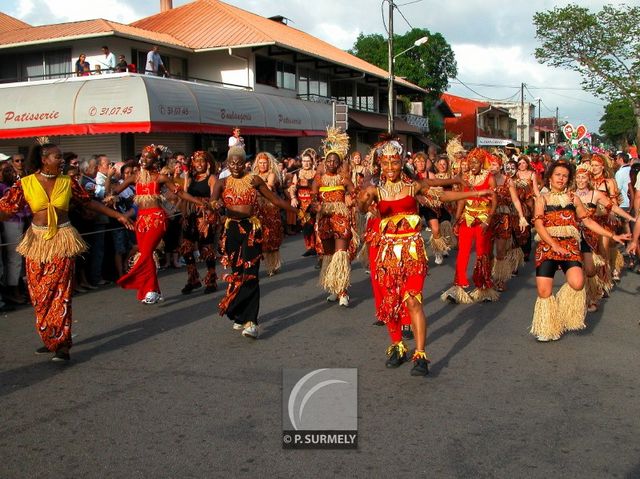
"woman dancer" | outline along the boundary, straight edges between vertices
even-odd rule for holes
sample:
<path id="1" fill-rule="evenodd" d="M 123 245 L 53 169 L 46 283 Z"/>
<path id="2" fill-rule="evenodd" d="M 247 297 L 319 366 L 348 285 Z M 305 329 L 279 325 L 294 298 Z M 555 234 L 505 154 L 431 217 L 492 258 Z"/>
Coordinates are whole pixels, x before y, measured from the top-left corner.
<path id="1" fill-rule="evenodd" d="M 615 235 L 599 225 L 591 218 L 579 197 L 568 191 L 573 175 L 573 168 L 567 163 L 560 159 L 550 167 L 547 173 L 547 186 L 550 192 L 542 194 L 536 199 L 534 219 L 538 243 L 536 249 L 536 284 L 538 296 L 534 310 L 531 332 L 537 340 L 542 342 L 558 340 L 565 331 L 585 329 L 586 300 L 578 224 L 580 220 L 589 230 L 620 243 L 630 235 Z M 553 297 L 553 279 L 558 268 L 563 270 L 567 281 Z"/>
<path id="2" fill-rule="evenodd" d="M 20 179 L 8 190 L 0 201 L 0 220 L 4 221 L 28 205 L 33 213 L 33 221 L 17 248 L 18 252 L 25 257 L 26 265 L 27 284 L 36 315 L 36 328 L 44 345 L 35 352 L 43 354 L 54 352 L 53 361 L 68 361 L 70 357 L 69 351 L 72 345 L 72 279 L 74 268 L 74 257 L 86 251 L 88 247 L 76 230 L 70 224 L 68 217 L 70 206 L 81 205 L 115 219 L 128 228 L 132 228 L 131 222 L 123 215 L 91 199 L 87 193 L 76 180 L 61 174 L 63 166 L 62 152 L 55 144 L 47 143 L 32 149 L 29 158 L 30 166 L 29 171 L 36 171 Z"/>
<path id="3" fill-rule="evenodd" d="M 225 207 L 226 218 L 221 239 L 221 248 L 224 255 L 220 261 L 225 268 L 231 268 L 232 273 L 225 276 L 228 285 L 225 297 L 219 302 L 219 312 L 221 316 L 226 314 L 233 323 L 233 330 L 241 330 L 243 336 L 256 339 L 258 335 L 258 318 L 260 298 L 259 279 L 258 275 L 261 256 L 262 230 L 260 222 L 255 215 L 258 208 L 258 193 L 280 208 L 298 213 L 296 209 L 273 193 L 259 176 L 247 173 L 245 169 L 246 154 L 243 148 L 235 146 L 230 148 L 227 157 L 227 166 L 230 172 L 230 176 L 217 181 L 214 187 L 211 203 L 211 207 L 215 210 Z"/>
<path id="4" fill-rule="evenodd" d="M 323 140 L 324 158 L 324 173 L 317 175 L 313 182 L 312 193 L 313 209 L 317 212 L 316 229 L 322 248 L 322 267 L 320 275 L 320 285 L 330 294 L 326 300 L 331 302 L 339 301 L 339 305 L 345 307 L 349 306 L 349 298 L 347 289 L 350 284 L 351 262 L 350 252 L 353 236 L 353 230 L 349 208 L 354 190 L 354 186 L 349 177 L 337 172 L 348 150 L 349 139 L 346 134 L 337 129 L 329 128 L 327 138 Z"/>
<path id="5" fill-rule="evenodd" d="M 522 207 L 525 218 L 530 224 L 533 216 L 534 200 L 540 193 L 536 173 L 530 164 L 529 158 L 525 155 L 521 155 L 518 160 L 517 165 L 517 171 L 513 180 L 516 191 Z M 531 242 L 531 227 L 529 226 L 521 232 L 516 230 L 516 245 L 520 247 L 523 253 L 525 262 L 529 262 L 532 245 Z"/>
<path id="6" fill-rule="evenodd" d="M 493 268 L 493 277 L 497 291 L 502 293 L 506 288 L 506 281 L 511 278 L 512 273 L 519 265 L 519 258 L 512 253 L 513 247 L 512 238 L 515 227 L 513 219 L 513 208 L 517 213 L 518 229 L 522 233 L 529 225 L 523 214 L 523 210 L 514 185 L 510 177 L 502 174 L 502 163 L 499 157 L 494 156 L 491 160 L 491 169 L 496 185 L 497 205 L 491 227 L 495 248 L 495 260 Z M 513 175 L 516 167 L 515 162 L 510 161 L 504 165 Z M 522 253 L 519 248 L 514 249 Z"/>
<path id="7" fill-rule="evenodd" d="M 590 165 L 592 176 L 592 183 L 595 189 L 600 191 L 608 197 L 614 205 L 619 205 L 620 201 L 620 193 L 615 179 L 610 178 L 608 160 L 604 155 L 596 153 L 592 155 Z M 620 281 L 620 273 L 624 264 L 624 260 L 620 252 L 614 244 L 606 236 L 602 238 L 604 257 L 608 264 L 609 269 L 612 281 Z M 605 213 L 599 214 L 594 217 L 599 224 L 609 231 L 615 232 L 619 225 L 619 221 L 608 211 Z"/>
<path id="8" fill-rule="evenodd" d="M 605 286 L 605 278 L 597 276 L 598 270 L 603 275 L 604 259 L 602 255 L 604 251 L 600 236 L 581 224 L 581 250 L 584 260 L 584 270 L 586 277 L 586 289 L 588 312 L 598 311 L 598 303 L 604 292 Z M 580 165 L 576 171 L 576 189 L 575 194 L 580 198 L 590 217 L 597 221 L 597 210 L 603 210 L 608 213 L 612 212 L 632 222 L 634 218 L 609 200 L 603 192 L 593 189 L 591 182 L 591 174 L 590 167 L 586 165 Z"/>
<path id="9" fill-rule="evenodd" d="M 426 344 L 427 322 L 422 306 L 422 291 L 427 269 L 427 259 L 423 240 L 420 232 L 421 224 L 416 196 L 420 194 L 430 198 L 430 203 L 437 204 L 441 201 L 452 201 L 486 194 L 486 191 L 450 192 L 430 189 L 429 183 L 441 186 L 455 183 L 461 180 L 430 180 L 412 181 L 403 175 L 402 147 L 396 140 L 384 139 L 375 149 L 385 180 L 378 186 L 369 186 L 359 195 L 358 204 L 361 211 L 367 211 L 375 201 L 380 215 L 379 231 L 374 235 L 376 256 L 372 273 L 372 281 L 379 286 L 384 293 L 379 300 L 377 318 L 386 324 L 392 343 L 387 352 L 386 366 L 392 368 L 400 366 L 406 359 L 407 349 L 402 340 L 402 324 L 411 324 L 416 342 L 416 349 L 411 358 L 414 364 L 410 375 L 421 376 L 428 374 L 428 359 L 425 348 Z"/>
<path id="10" fill-rule="evenodd" d="M 303 152 L 301 162 L 301 168 L 298 172 L 294 174 L 291 190 L 291 205 L 295 208 L 299 207 L 304 216 L 302 222 L 302 230 L 305 247 L 305 251 L 302 256 L 307 257 L 316 255 L 316 246 L 314 226 L 315 219 L 309 208 L 312 199 L 311 188 L 316 173 L 310 151 L 308 149 Z"/>
<path id="11" fill-rule="evenodd" d="M 280 215 L 280 208 L 261 195 L 258 199 L 258 208 L 256 214 L 262 228 L 262 252 L 268 277 L 276 274 L 280 271 L 281 265 L 280 247 L 283 240 L 283 232 L 282 219 Z M 264 152 L 259 152 L 256 156 L 252 169 L 253 174 L 260 177 L 271 191 L 275 193 L 281 183 L 280 173 L 277 167 L 275 158 L 270 153 Z"/>
<path id="12" fill-rule="evenodd" d="M 454 285 L 441 295 L 441 300 L 456 303 L 465 303 L 493 301 L 498 300 L 499 296 L 495 290 L 491 276 L 491 265 L 490 256 L 492 248 L 492 241 L 490 233 L 490 226 L 497 204 L 495 192 L 495 180 L 488 170 L 489 164 L 490 154 L 480 148 L 475 148 L 468 154 L 469 173 L 463 177 L 470 184 L 463 191 L 483 191 L 490 190 L 489 194 L 480 197 L 458 202 L 456 215 L 458 219 L 454 231 L 458 231 L 458 254 L 456 260 L 456 270 L 454 280 Z M 467 274 L 467 268 L 472 247 L 475 241 L 476 259 L 473 274 L 473 279 L 476 289 L 470 294 L 465 290 L 469 285 Z"/>
<path id="13" fill-rule="evenodd" d="M 216 212 L 206 209 L 197 208 L 194 203 L 187 203 L 183 219 L 182 238 L 180 253 L 184 259 L 186 265 L 188 278 L 186 284 L 182 290 L 182 294 L 188 294 L 202 286 L 194 254 L 196 247 L 200 254 L 200 259 L 204 260 L 207 268 L 207 274 L 204 280 L 204 294 L 210 294 L 217 290 L 217 277 L 215 267 L 216 251 L 215 244 L 216 228 L 219 218 Z M 191 175 L 187 180 L 186 191 L 192 196 L 206 202 L 211 197 L 216 180 L 213 158 L 209 152 L 203 151 L 197 151 L 192 154 L 191 169 Z"/>
<path id="14" fill-rule="evenodd" d="M 139 207 L 135 228 L 139 256 L 132 268 L 116 282 L 124 289 L 137 289 L 137 299 L 144 304 L 154 304 L 162 300 L 157 274 L 156 264 L 153 257 L 154 252 L 166 231 L 167 225 L 167 214 L 161 206 L 161 187 L 165 186 L 181 199 L 200 205 L 204 204 L 202 200 L 195 198 L 181 190 L 169 177 L 158 172 L 160 155 L 163 147 L 150 145 L 143 148 L 140 160 L 140 169 L 137 175 L 131 177 L 113 188 L 113 192 L 118 194 L 130 185 L 135 184 L 135 195 L 134 202 Z"/>

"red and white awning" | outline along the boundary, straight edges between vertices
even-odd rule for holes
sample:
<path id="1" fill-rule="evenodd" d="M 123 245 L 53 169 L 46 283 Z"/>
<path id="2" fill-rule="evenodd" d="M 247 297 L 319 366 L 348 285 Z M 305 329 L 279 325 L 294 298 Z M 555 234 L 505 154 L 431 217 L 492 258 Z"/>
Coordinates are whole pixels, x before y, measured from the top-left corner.
<path id="1" fill-rule="evenodd" d="M 230 134 L 232 127 L 241 126 L 243 135 L 295 136 L 323 136 L 332 121 L 332 106 L 290 98 L 150 76 L 124 73 L 107 75 L 0 85 L 0 138 L 117 133 L 190 132 L 195 133 Z"/>

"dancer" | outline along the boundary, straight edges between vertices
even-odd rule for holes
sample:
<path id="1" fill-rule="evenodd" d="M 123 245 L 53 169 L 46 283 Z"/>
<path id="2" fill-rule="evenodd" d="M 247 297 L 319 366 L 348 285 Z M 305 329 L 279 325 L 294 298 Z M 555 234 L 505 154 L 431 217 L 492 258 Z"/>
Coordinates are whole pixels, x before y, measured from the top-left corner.
<path id="1" fill-rule="evenodd" d="M 294 174 L 291 190 L 291 205 L 295 208 L 299 207 L 304 216 L 302 220 L 302 230 L 305 247 L 305 252 L 301 255 L 305 257 L 317 255 L 314 226 L 315 218 L 309 208 L 312 198 L 311 187 L 316 174 L 311 153 L 312 149 L 307 149 L 302 153 L 301 168 L 298 172 Z"/>
<path id="2" fill-rule="evenodd" d="M 615 179 L 610 177 L 607 158 L 602 154 L 597 153 L 592 155 L 590 165 L 592 176 L 592 183 L 595 189 L 602 192 L 616 205 L 620 205 L 620 193 Z M 620 252 L 615 245 L 610 242 L 609 238 L 605 236 L 602 239 L 604 256 L 611 274 L 611 277 L 614 282 L 620 281 L 620 274 L 624 264 L 624 260 Z M 609 231 L 615 232 L 620 225 L 616 217 L 608 212 L 599 214 L 594 217 L 599 224 Z"/>
<path id="3" fill-rule="evenodd" d="M 215 268 L 216 250 L 215 244 L 216 234 L 216 229 L 219 219 L 217 212 L 208 209 L 198 208 L 196 204 L 187 202 L 184 212 L 182 230 L 182 240 L 179 251 L 185 262 L 188 276 L 187 283 L 181 290 L 182 294 L 188 294 L 202 286 L 194 254 L 197 248 L 200 254 L 200 258 L 205 261 L 207 272 L 204 281 L 204 294 L 210 294 L 217 290 L 217 277 Z M 213 158 L 209 152 L 203 151 L 197 151 L 192 154 L 191 167 L 191 175 L 187 180 L 186 190 L 192 197 L 200 199 L 206 203 L 211 197 L 216 180 L 216 176 L 212 170 L 215 168 Z"/>
<path id="4" fill-rule="evenodd" d="M 358 199 L 358 206 L 364 213 L 376 201 L 380 218 L 377 230 L 371 235 L 374 242 L 375 259 L 372 265 L 372 280 L 375 292 L 378 287 L 376 298 L 378 319 L 387 325 L 392 344 L 387 350 L 386 366 L 392 368 L 400 366 L 406 359 L 407 349 L 402 340 L 402 325 L 411 325 L 416 342 L 416 348 L 412 358 L 414 364 L 410 375 L 421 376 L 428 374 L 428 358 L 426 352 L 427 321 L 422 306 L 424 280 L 427 273 L 427 258 L 423 239 L 420 232 L 421 224 L 416 195 L 424 195 L 434 207 L 444 201 L 453 201 L 488 194 L 489 191 L 450 192 L 430 189 L 430 185 L 441 186 L 459 183 L 461 179 L 412 181 L 402 174 L 403 166 L 402 146 L 397 140 L 386 138 L 375 147 L 375 155 L 381 166 L 381 171 L 386 180 L 378 186 L 369 186 L 363 190 Z"/>
<path id="5" fill-rule="evenodd" d="M 469 171 L 465 179 L 471 185 L 462 189 L 465 191 L 481 191 L 491 190 L 488 194 L 481 197 L 458 202 L 456 217 L 458 218 L 454 230 L 458 235 L 458 254 L 456 260 L 456 271 L 454 279 L 454 285 L 440 296 L 443 301 L 468 304 L 474 302 L 497 301 L 499 296 L 494 287 L 491 277 L 491 265 L 490 256 L 492 245 L 490 230 L 490 226 L 497 204 L 496 195 L 493 191 L 496 185 L 493 177 L 488 170 L 489 164 L 490 154 L 480 148 L 474 148 L 467 156 Z M 473 273 L 473 279 L 476 289 L 470 293 L 465 290 L 469 285 L 467 274 L 467 268 L 470 257 L 471 249 L 475 240 L 476 261 Z"/>
<path id="6" fill-rule="evenodd" d="M 593 312 L 598 310 L 598 302 L 604 293 L 606 287 L 603 269 L 605 262 L 602 254 L 604 250 L 600 236 L 581 224 L 581 251 L 583 255 L 586 279 L 587 311 Z M 603 192 L 593 189 L 591 182 L 591 171 L 588 165 L 580 165 L 576 171 L 576 187 L 575 194 L 580 198 L 590 217 L 597 221 L 597 212 L 600 208 L 607 213 L 612 212 L 630 221 L 634 221 L 634 218 L 612 202 Z M 599 278 L 598 271 L 601 273 Z"/>
<path id="7" fill-rule="evenodd" d="M 186 193 L 167 176 L 158 172 L 160 155 L 166 147 L 149 145 L 142 149 L 140 161 L 140 169 L 137 175 L 133 175 L 112 189 L 113 193 L 118 194 L 130 185 L 135 184 L 135 194 L 134 201 L 138 208 L 138 214 L 135 226 L 139 255 L 133 267 L 124 275 L 118 279 L 117 283 L 124 289 L 137 289 L 137 299 L 144 304 L 154 304 L 163 299 L 161 294 L 157 276 L 157 269 L 153 254 L 166 231 L 167 225 L 167 214 L 161 206 L 162 195 L 160 190 L 164 185 L 179 198 L 202 206 L 205 202 Z"/>
<path id="8" fill-rule="evenodd" d="M 233 323 L 233 330 L 241 330 L 243 336 L 256 339 L 258 335 L 258 318 L 260 298 L 259 277 L 259 266 L 261 257 L 262 229 L 259 221 L 256 216 L 258 193 L 280 208 L 297 213 L 296 209 L 273 193 L 259 176 L 247 173 L 245 169 L 246 155 L 244 148 L 235 146 L 228 149 L 227 164 L 231 175 L 216 182 L 210 205 L 215 210 L 225 207 L 226 218 L 221 239 L 221 248 L 224 255 L 220 261 L 225 268 L 231 268 L 232 273 L 225 276 L 228 285 L 225 297 L 219 302 L 219 312 L 221 316 L 226 314 Z"/>
<path id="9" fill-rule="evenodd" d="M 56 144 L 48 143 L 33 148 L 29 156 L 30 170 L 35 172 L 21 178 L 8 190 L 0 201 L 0 220 L 4 221 L 28 205 L 33 213 L 33 220 L 16 249 L 26 260 L 27 284 L 36 315 L 36 328 L 44 345 L 35 352 L 44 354 L 54 352 L 53 361 L 68 361 L 70 357 L 69 351 L 72 345 L 72 278 L 75 262 L 74 257 L 86 251 L 87 245 L 70 223 L 67 216 L 71 205 L 80 205 L 115 219 L 131 230 L 132 224 L 126 216 L 91 199 L 88 194 L 75 180 L 61 173 L 63 168 L 63 155 Z"/>
<path id="10" fill-rule="evenodd" d="M 549 192 L 541 194 L 536 200 L 534 221 L 537 234 L 536 261 L 536 284 L 538 296 L 534 310 L 531 332 L 537 340 L 542 342 L 558 340 L 565 331 L 585 329 L 586 301 L 582 256 L 580 249 L 580 235 L 577 222 L 581 219 L 584 226 L 598 234 L 620 243 L 630 235 L 615 235 L 599 225 L 591 218 L 579 197 L 567 190 L 572 181 L 573 169 L 567 162 L 559 160 L 548 169 L 546 181 Z M 563 270 L 567 281 L 553 297 L 553 279 L 558 268 Z"/>
<path id="11" fill-rule="evenodd" d="M 512 238 L 515 227 L 513 210 L 517 211 L 518 227 L 521 233 L 529 225 L 523 214 L 523 210 L 512 181 L 510 177 L 502 174 L 502 161 L 494 155 L 491 160 L 491 169 L 496 185 L 497 204 L 491 227 L 491 231 L 495 246 L 495 258 L 492 274 L 496 289 L 499 293 L 505 290 L 507 280 L 511 278 L 512 273 L 519 265 L 521 256 L 515 256 L 511 251 L 517 251 L 522 255 L 520 248 L 513 248 Z M 511 175 L 515 174 L 516 165 L 514 161 L 508 161 L 505 165 L 505 169 L 508 169 Z"/>
<path id="12" fill-rule="evenodd" d="M 517 161 L 517 171 L 513 180 L 516 191 L 522 207 L 525 218 L 531 225 L 534 206 L 534 199 L 540 195 L 538 184 L 536 171 L 531 167 L 528 155 L 521 155 Z M 531 226 L 529 226 L 521 232 L 517 231 L 515 236 L 516 244 L 522 250 L 525 262 L 529 262 L 532 247 L 531 236 Z"/>
<path id="13" fill-rule="evenodd" d="M 320 285 L 330 294 L 326 300 L 331 302 L 338 301 L 340 306 L 348 307 L 349 303 L 348 288 L 350 284 L 351 260 L 349 252 L 354 235 L 349 208 L 354 190 L 354 186 L 348 176 L 338 173 L 349 146 L 349 137 L 338 129 L 328 128 L 327 138 L 323 140 L 324 160 L 324 172 L 317 174 L 312 186 L 313 209 L 316 213 L 316 231 L 321 242 L 322 256 L 322 264 L 320 276 Z"/>
<path id="14" fill-rule="evenodd" d="M 259 196 L 256 215 L 261 224 L 262 232 L 262 254 L 264 259 L 264 263 L 268 276 L 272 276 L 280 272 L 281 264 L 280 247 L 283 240 L 283 232 L 282 219 L 280 215 L 280 208 L 263 196 Z M 253 174 L 260 177 L 269 189 L 275 194 L 281 183 L 280 173 L 277 167 L 275 158 L 270 153 L 264 152 L 259 152 L 256 156 L 252 169 Z"/>

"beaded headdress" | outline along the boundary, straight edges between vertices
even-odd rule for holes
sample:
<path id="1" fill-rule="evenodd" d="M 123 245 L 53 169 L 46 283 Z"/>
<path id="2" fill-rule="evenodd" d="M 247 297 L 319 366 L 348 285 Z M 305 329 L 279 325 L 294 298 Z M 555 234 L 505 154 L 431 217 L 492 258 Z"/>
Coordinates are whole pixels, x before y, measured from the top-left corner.
<path id="1" fill-rule="evenodd" d="M 346 157 L 349 149 L 349 136 L 339 128 L 329 127 L 327 130 L 327 134 L 326 138 L 322 140 L 322 147 L 325 159 L 330 153 L 335 153 L 341 161 Z"/>

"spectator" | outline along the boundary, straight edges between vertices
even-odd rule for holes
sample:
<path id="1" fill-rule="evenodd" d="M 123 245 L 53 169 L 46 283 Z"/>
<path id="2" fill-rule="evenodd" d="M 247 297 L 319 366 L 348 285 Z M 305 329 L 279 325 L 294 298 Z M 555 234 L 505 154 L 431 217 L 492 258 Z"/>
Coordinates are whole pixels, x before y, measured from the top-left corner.
<path id="1" fill-rule="evenodd" d="M 116 65 L 116 58 L 114 54 L 109 50 L 108 46 L 102 46 L 102 51 L 105 57 L 101 61 L 101 65 L 96 65 L 96 67 L 101 66 L 107 74 L 115 71 Z"/>
<path id="2" fill-rule="evenodd" d="M 13 155 L 12 156 L 12 165 L 17 175 L 17 179 L 21 178 L 21 177 L 25 176 L 25 167 L 24 169 L 25 162 L 25 158 L 23 154 L 15 154 Z"/>
<path id="3" fill-rule="evenodd" d="M 90 285 L 94 287 L 107 284 L 102 277 L 102 266 L 104 258 L 104 241 L 105 235 L 104 231 L 109 221 L 105 215 L 95 214 L 89 230 L 90 234 L 85 237 L 90 248 L 89 253 L 87 275 Z M 98 155 L 83 165 L 81 184 L 93 199 L 101 202 L 104 200 L 106 189 L 106 176 L 108 175 L 109 165 L 108 158 L 104 155 Z M 106 160 L 106 170 L 104 163 Z"/>
<path id="4" fill-rule="evenodd" d="M 240 136 L 240 129 L 239 127 L 235 127 L 232 132 L 232 136 L 228 138 L 228 147 L 230 148 L 236 146 L 238 146 L 242 148 L 245 148 L 245 143 L 244 139 Z"/>
<path id="5" fill-rule="evenodd" d="M 126 60 L 124 54 L 123 56 L 122 54 L 118 56 L 118 62 L 115 67 L 115 71 L 119 73 L 123 72 L 127 72 L 129 70 L 129 66 Z"/>
<path id="6" fill-rule="evenodd" d="M 165 66 L 159 53 L 159 48 L 157 45 L 153 45 L 152 49 L 148 52 L 146 62 L 145 70 L 145 74 L 149 75 L 160 76 L 165 76 L 169 74 Z"/>
<path id="7" fill-rule="evenodd" d="M 94 68 L 95 68 L 93 74 L 94 75 L 100 75 L 102 74 L 101 65 L 97 64 L 96 64 Z"/>
<path id="8" fill-rule="evenodd" d="M 112 231 L 112 236 L 114 247 L 115 267 L 118 277 L 122 276 L 126 268 L 128 256 L 136 244 L 135 232 L 123 228 Z M 130 185 L 117 195 L 116 210 L 133 220 L 135 216 L 134 199 L 135 193 L 135 189 L 134 185 Z M 122 165 L 120 169 L 121 182 L 131 177 L 134 173 L 134 166 L 133 162 L 127 162 Z"/>
<path id="9" fill-rule="evenodd" d="M 616 156 L 616 163 L 618 166 L 618 170 L 615 174 L 615 180 L 622 197 L 621 202 L 619 206 L 623 209 L 628 212 L 630 207 L 630 203 L 628 195 L 626 194 L 630 181 L 630 159 L 628 154 L 624 152 L 618 152 Z"/>
<path id="10" fill-rule="evenodd" d="M 15 246 L 21 240 L 25 224 L 29 220 L 30 211 L 27 205 L 21 211 L 12 216 L 7 220 L 2 223 L 2 242 L 6 245 L 3 249 L 3 256 L 6 257 L 2 278 L 6 288 L 3 295 L 3 299 L 18 304 L 23 304 L 27 302 L 26 298 L 19 289 L 19 282 L 22 270 L 22 259 Z M 4 196 L 5 191 L 14 184 L 17 178 L 15 170 L 10 161 L 2 161 L 0 168 L 0 197 Z"/>
<path id="11" fill-rule="evenodd" d="M 89 62 L 86 61 L 86 55 L 84 54 L 80 54 L 78 59 L 75 63 L 75 70 L 76 76 L 86 76 L 85 72 L 90 71 L 90 66 Z"/>

